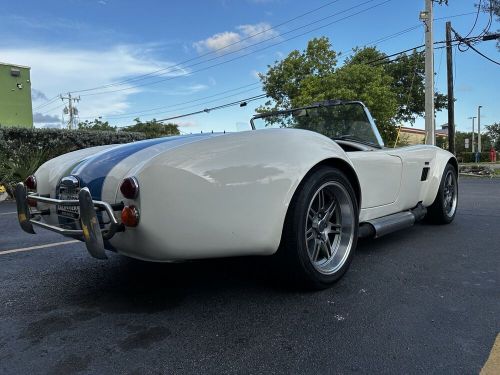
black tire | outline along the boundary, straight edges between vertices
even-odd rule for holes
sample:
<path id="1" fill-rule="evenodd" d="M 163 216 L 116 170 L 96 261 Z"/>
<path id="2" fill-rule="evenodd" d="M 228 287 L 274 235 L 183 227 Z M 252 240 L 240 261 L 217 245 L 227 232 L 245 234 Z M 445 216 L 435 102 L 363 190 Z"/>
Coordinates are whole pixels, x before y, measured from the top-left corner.
<path id="1" fill-rule="evenodd" d="M 323 289 L 331 285 L 343 276 L 349 267 L 357 244 L 359 212 L 356 197 L 351 184 L 344 174 L 339 170 L 329 167 L 319 167 L 308 176 L 297 189 L 288 210 L 279 251 L 279 256 L 281 267 L 285 264 L 287 274 L 298 286 L 315 289 Z M 321 191 L 323 191 L 323 203 L 325 210 L 321 209 Z M 317 216 L 310 214 L 317 208 Z"/>
<path id="2" fill-rule="evenodd" d="M 457 173 L 453 165 L 448 163 L 445 168 L 443 173 L 437 195 L 432 205 L 428 207 L 426 218 L 428 222 L 435 224 L 449 224 L 454 220 L 458 203 L 458 184 Z M 448 183 L 451 180 L 453 184 L 451 187 Z M 450 190 L 452 195 L 450 199 Z"/>

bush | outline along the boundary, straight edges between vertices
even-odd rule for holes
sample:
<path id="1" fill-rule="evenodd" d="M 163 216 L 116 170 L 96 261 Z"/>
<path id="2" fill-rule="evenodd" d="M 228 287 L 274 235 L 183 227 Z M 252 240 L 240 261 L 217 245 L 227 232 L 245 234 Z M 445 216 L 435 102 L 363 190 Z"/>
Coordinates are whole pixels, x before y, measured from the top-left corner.
<path id="1" fill-rule="evenodd" d="M 22 128 L 0 128 L 0 154 L 4 149 L 7 154 L 13 153 L 22 146 L 26 146 L 30 150 L 46 150 L 48 159 L 65 153 L 88 147 L 118 143 L 126 143 L 147 138 L 143 134 L 130 132 L 100 131 L 71 130 L 63 129 L 44 129 Z"/>
<path id="2" fill-rule="evenodd" d="M 56 129 L 10 128 L 0 128 L 0 183 L 6 186 L 8 192 L 11 196 L 13 184 L 22 181 L 46 161 L 62 154 L 84 148 L 103 145 L 125 143 L 145 139 L 145 135 L 140 133 L 115 131 L 99 131 Z"/>
<path id="3" fill-rule="evenodd" d="M 462 163 L 471 163 L 475 162 L 475 153 L 469 152 L 463 152 L 458 155 L 458 161 Z M 488 152 L 481 152 L 480 155 L 480 162 L 490 162 L 490 153 Z M 497 156 L 497 161 L 498 159 L 498 154 Z"/>

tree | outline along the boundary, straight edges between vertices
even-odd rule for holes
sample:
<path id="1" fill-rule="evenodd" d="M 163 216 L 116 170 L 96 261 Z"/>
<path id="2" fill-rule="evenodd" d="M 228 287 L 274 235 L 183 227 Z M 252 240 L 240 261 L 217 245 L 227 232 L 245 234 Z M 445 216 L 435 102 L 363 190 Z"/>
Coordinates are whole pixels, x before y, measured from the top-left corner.
<path id="1" fill-rule="evenodd" d="M 379 51 L 374 47 L 354 48 L 354 55 L 346 60 L 346 64 L 360 64 L 377 65 L 383 68 L 385 72 L 392 77 L 391 88 L 397 97 L 398 109 L 394 120 L 399 123 L 404 122 L 414 123 L 417 117 L 422 117 L 425 113 L 425 58 L 423 54 L 415 50 L 410 54 L 400 54 L 391 61 L 384 52 Z M 435 110 L 440 111 L 447 107 L 447 96 L 437 92 L 435 94 Z"/>
<path id="2" fill-rule="evenodd" d="M 416 117 L 424 115 L 425 108 L 424 83 L 424 58 L 420 53 L 414 52 L 409 55 L 401 54 L 393 62 L 383 53 L 372 47 L 354 49 L 354 55 L 346 59 L 343 66 L 337 68 L 338 56 L 327 37 L 311 39 L 304 51 L 294 50 L 285 58 L 268 67 L 268 71 L 260 76 L 265 91 L 272 100 L 257 110 L 261 112 L 290 108 L 328 99 L 361 100 L 367 105 L 374 118 L 386 144 L 394 144 L 397 132 L 394 123 L 405 121 L 414 122 Z M 436 93 L 436 111 L 446 107 L 446 96 Z"/>
<path id="3" fill-rule="evenodd" d="M 491 142 L 491 143 L 497 151 L 500 151 L 500 122 L 496 122 L 495 124 L 489 125 L 486 126 L 487 131 L 486 133 L 489 138 L 490 138 Z"/>
<path id="4" fill-rule="evenodd" d="M 154 138 L 166 136 L 179 135 L 180 133 L 177 124 L 170 123 L 166 124 L 159 122 L 155 119 L 151 120 L 152 121 L 141 122 L 139 118 L 133 119 L 136 123 L 133 125 L 123 128 L 122 131 L 137 132 L 143 133 L 148 138 Z"/>
<path id="5" fill-rule="evenodd" d="M 472 152 L 472 132 L 461 132 L 457 131 L 455 135 L 455 149 L 457 156 L 464 152 Z M 492 139 L 488 133 L 482 133 L 481 136 L 482 152 L 488 152 L 490 148 L 493 143 Z M 467 150 L 465 147 L 465 139 L 469 139 L 469 147 Z M 477 134 L 475 134 L 475 144 L 477 147 Z"/>
<path id="6" fill-rule="evenodd" d="M 392 119 L 396 114 L 397 106 L 396 96 L 390 89 L 390 77 L 384 73 L 383 68 L 359 64 L 347 64 L 337 69 L 337 53 L 332 49 L 328 37 L 311 39 L 308 43 L 307 48 L 303 51 L 293 50 L 283 61 L 277 61 L 271 66 L 266 74 L 259 74 L 267 95 L 275 102 L 269 101 L 263 106 L 257 109 L 260 112 L 284 109 L 300 106 L 327 99 L 358 100 L 364 101 L 369 108 L 380 129 L 385 141 L 393 141 L 395 137 L 395 130 Z"/>
<path id="7" fill-rule="evenodd" d="M 83 122 L 78 123 L 78 129 L 81 130 L 105 131 L 116 131 L 116 127 L 112 126 L 106 121 L 104 122 L 99 119 L 93 119 L 95 120 L 91 121 L 86 120 Z"/>

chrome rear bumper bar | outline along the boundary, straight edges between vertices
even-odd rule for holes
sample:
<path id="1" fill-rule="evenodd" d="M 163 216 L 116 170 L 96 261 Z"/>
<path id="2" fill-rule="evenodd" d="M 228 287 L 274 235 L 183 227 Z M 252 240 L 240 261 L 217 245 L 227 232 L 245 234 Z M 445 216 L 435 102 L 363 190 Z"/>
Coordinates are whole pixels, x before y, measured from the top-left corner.
<path id="1" fill-rule="evenodd" d="M 87 249 L 92 256 L 99 259 L 106 259 L 104 244 L 104 240 L 112 238 L 116 232 L 123 231 L 123 225 L 118 222 L 114 214 L 114 210 L 109 203 L 101 201 L 93 201 L 90 192 L 87 188 L 82 188 L 78 194 L 78 200 L 62 200 L 51 198 L 41 196 L 35 193 L 29 193 L 23 183 L 17 183 L 15 190 L 15 194 L 18 218 L 21 228 L 28 233 L 35 234 L 33 226 L 41 227 L 61 234 L 67 236 L 75 237 L 81 239 L 85 242 Z M 31 212 L 28 203 L 28 199 L 47 204 L 71 206 L 78 206 L 80 214 L 79 222 L 82 229 L 68 229 L 42 222 L 40 212 Z M 96 209 L 106 212 L 110 221 L 105 229 L 101 229 L 101 225 L 97 218 Z"/>

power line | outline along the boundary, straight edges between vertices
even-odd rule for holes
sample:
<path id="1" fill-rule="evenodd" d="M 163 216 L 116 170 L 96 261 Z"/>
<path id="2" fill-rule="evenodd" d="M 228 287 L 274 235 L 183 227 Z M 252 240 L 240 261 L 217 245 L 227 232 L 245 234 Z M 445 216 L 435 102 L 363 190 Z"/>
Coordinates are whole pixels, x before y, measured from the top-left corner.
<path id="1" fill-rule="evenodd" d="M 44 103 L 34 108 L 33 107 L 33 111 L 40 109 L 54 102 L 58 99 L 59 99 L 59 95 L 57 95 L 52 98 L 48 100 Z"/>
<path id="2" fill-rule="evenodd" d="M 95 87 L 90 89 L 69 91 L 73 93 L 94 90 L 101 88 L 105 88 L 129 82 L 138 81 L 138 78 L 149 76 L 158 73 L 158 72 L 170 69 L 176 66 L 180 66 L 187 62 L 192 61 L 217 52 L 228 47 L 249 39 L 291 22 L 295 20 L 324 8 L 339 1 L 340 0 L 335 0 L 321 6 L 312 10 L 299 15 L 291 19 L 285 21 L 271 28 L 265 29 L 258 33 L 252 34 L 245 38 L 215 50 L 188 60 L 186 60 L 175 65 L 152 72 L 121 81 Z M 414 26 L 398 32 L 364 44 L 369 45 L 374 44 L 388 40 L 414 30 L 422 26 L 418 24 Z M 59 98 L 58 94 L 44 103 L 34 108 L 33 111 L 35 111 L 45 107 L 51 104 Z M 467 13 L 458 14 L 445 17 L 435 18 L 434 21 L 459 17 L 477 13 L 475 12 L 469 12 Z M 133 89 L 131 88 L 127 88 L 124 90 Z M 365 3 L 357 5 L 359 6 L 365 4 Z M 342 51 L 341 53 L 348 52 L 346 51 Z M 353 9 L 350 8 L 346 10 Z M 244 56 L 250 55 L 248 54 Z"/>
<path id="3" fill-rule="evenodd" d="M 463 42 L 468 45 L 471 49 L 484 58 L 498 65 L 500 65 L 500 62 L 494 60 L 484 54 L 478 50 L 471 44 L 465 41 Z"/>
<path id="4" fill-rule="evenodd" d="M 57 109 L 63 108 L 64 107 L 64 103 L 60 104 L 58 104 L 58 105 L 49 109 L 47 109 L 39 114 L 43 115 L 49 113 Z"/>
<path id="5" fill-rule="evenodd" d="M 253 54 L 287 42 L 289 41 L 316 31 L 332 25 L 336 23 L 350 18 L 380 6 L 392 1 L 393 0 L 386 0 L 377 4 L 328 23 L 304 32 L 270 45 L 264 47 L 235 57 L 231 59 L 201 68 L 190 72 L 191 75 L 198 72 L 203 71 L 232 62 Z M 269 41 L 275 39 L 280 38 L 285 35 L 307 27 L 338 15 L 342 14 L 366 4 L 375 1 L 373 0 L 369 0 L 357 5 L 315 21 L 314 21 L 281 34 L 241 48 L 213 58 L 200 62 L 186 66 L 185 68 L 191 67 L 221 58 L 249 48 Z M 99 95 L 133 89 L 139 87 L 151 85 L 179 78 L 182 76 L 179 75 L 137 85 L 130 87 L 80 95 L 83 96 Z"/>
<path id="6" fill-rule="evenodd" d="M 225 104 L 210 108 L 206 108 L 201 110 L 185 114 L 179 115 L 174 116 L 158 120 L 156 121 L 161 122 L 162 122 L 171 120 L 203 113 L 208 113 L 215 110 L 226 108 L 231 106 L 240 105 L 240 106 L 244 103 L 245 105 L 249 102 L 265 98 L 268 95 L 264 94 L 259 95 L 243 99 L 233 102 Z"/>
<path id="7" fill-rule="evenodd" d="M 244 102 L 245 104 L 251 101 L 262 99 L 268 96 L 266 94 L 262 94 L 260 95 L 240 100 L 225 104 L 210 108 L 203 109 L 189 113 L 174 116 L 158 120 L 156 121 L 162 122 L 190 116 L 203 113 L 207 113 L 212 111 L 232 106 L 238 105 Z M 409 49 L 398 52 L 384 57 L 385 58 L 393 56 L 402 54 L 415 49 L 415 47 Z M 369 64 L 381 60 L 381 58 L 372 61 L 366 64 Z M 443 43 L 441 42 L 434 42 L 437 43 Z M 412 84 L 413 87 L 413 81 Z"/>
<path id="8" fill-rule="evenodd" d="M 383 42 L 397 37 L 400 36 L 424 26 L 420 23 L 413 26 L 394 33 L 369 42 L 364 43 L 365 46 L 367 46 Z M 448 20 L 448 19 L 460 17 L 473 14 L 477 13 L 475 12 L 466 12 L 468 13 L 463 13 L 444 17 L 434 18 L 434 21 Z M 345 53 L 350 51 L 352 50 L 345 50 L 340 52 L 341 53 Z"/>
<path id="9" fill-rule="evenodd" d="M 464 37 L 466 38 L 470 36 L 474 29 L 477 23 L 479 16 L 479 15 L 481 8 L 482 0 L 479 0 L 479 4 L 477 5 L 478 11 L 477 9 L 475 20 L 471 29 L 467 35 Z"/>
<path id="10" fill-rule="evenodd" d="M 224 94 L 228 92 L 237 91 L 237 90 L 251 86 L 259 85 L 258 81 L 257 83 L 241 86 L 237 88 L 221 92 L 220 93 L 197 99 L 185 102 L 162 106 L 157 107 L 135 112 L 131 112 L 124 114 L 117 115 L 105 116 L 106 119 L 113 119 L 126 118 L 130 116 L 130 115 L 143 114 L 157 110 L 162 109 L 169 109 L 180 105 L 189 104 L 199 101 L 207 99 Z M 368 43 L 371 44 L 376 43 L 376 42 L 393 38 L 421 26 L 420 24 L 416 25 L 416 26 L 406 29 L 397 32 L 383 37 Z M 99 117 L 97 116 L 87 116 L 82 119 L 89 119 Z M 239 92 L 241 93 L 230 95 L 229 97 L 243 93 L 244 92 Z M 206 102 L 201 104 L 207 104 L 211 102 Z M 227 97 L 216 99 L 219 100 Z"/>
<path id="11" fill-rule="evenodd" d="M 481 56 L 486 59 L 498 65 L 500 65 L 500 62 L 494 60 L 484 54 L 478 50 L 471 44 L 467 38 L 462 38 L 456 31 L 452 29 L 455 35 L 455 36 L 460 42 L 465 44 L 474 51 Z M 465 52 L 461 50 L 460 49 L 460 45 L 459 43 L 458 47 L 461 52 Z M 471 38 L 469 39 L 473 39 L 475 38 Z"/>
<path id="12" fill-rule="evenodd" d="M 174 67 L 180 67 L 185 63 L 200 59 L 206 56 L 218 53 L 219 52 L 230 47 L 241 43 L 255 37 L 266 33 L 305 16 L 318 11 L 340 1 L 341 0 L 333 0 L 321 6 L 284 21 L 272 27 L 260 31 L 216 49 L 195 57 L 183 61 L 174 65 L 141 75 L 128 79 L 91 88 L 73 91 L 71 93 L 92 91 L 97 89 L 120 85 L 134 81 L 141 80 L 146 77 L 151 76 L 164 71 L 172 69 Z"/>
<path id="13" fill-rule="evenodd" d="M 161 76 L 172 72 L 172 68 L 178 67 L 175 71 L 182 70 L 182 65 L 188 62 L 198 60 L 205 56 L 211 55 L 227 48 L 231 46 L 236 45 L 284 25 L 340 1 L 336 0 L 319 7 L 276 25 L 224 46 L 196 57 L 183 61 L 174 65 L 132 78 L 118 82 L 87 89 L 72 91 L 72 93 L 94 91 L 98 89 L 121 85 L 125 83 L 135 82 L 146 79 L 155 74 L 162 72 Z M 225 54 L 194 64 L 189 65 L 183 68 L 192 67 L 221 58 L 240 51 L 263 43 L 304 28 L 341 14 L 374 1 L 375 0 L 369 0 L 357 5 L 314 21 L 273 37 L 264 40 Z M 451 16 L 434 19 L 436 20 L 447 19 L 471 14 L 475 12 L 470 12 Z M 118 90 L 106 91 L 101 93 L 91 94 L 86 94 L 81 96 L 102 94 L 132 89 L 127 87 Z M 154 84 L 168 80 L 177 78 L 180 76 L 175 76 L 162 80 L 148 83 L 138 86 L 145 86 L 150 84 Z M 411 28 L 404 30 L 397 36 L 415 29 L 421 26 L 420 24 Z M 381 5 L 392 0 L 389 0 L 364 10 L 365 11 Z M 282 42 L 285 42 L 305 34 L 301 34 L 297 36 L 286 40 Z M 319 27 L 321 28 L 329 26 L 333 23 Z M 338 22 L 346 19 L 343 18 L 334 22 Z M 308 31 L 311 32 L 318 30 L 319 28 Z M 359 14 L 355 13 L 349 17 Z M 272 44 L 274 46 L 282 43 Z M 391 37 L 390 35 L 387 40 Z M 249 54 L 244 55 L 248 56 Z"/>
<path id="14" fill-rule="evenodd" d="M 146 114 L 153 115 L 156 113 L 148 113 L 161 109 L 170 109 L 177 106 L 186 104 L 190 104 L 224 94 L 228 92 L 236 91 L 242 88 L 258 85 L 260 83 L 254 83 L 252 84 L 246 85 L 233 89 L 221 92 L 220 93 L 205 97 L 185 102 L 153 108 L 142 111 L 133 112 L 114 116 L 106 116 L 105 119 L 120 119 L 129 117 L 136 114 Z M 368 62 L 367 64 L 375 65 L 374 63 L 378 61 L 387 59 L 394 56 L 400 55 L 402 54 L 418 48 L 423 47 L 423 44 L 409 49 L 394 53 L 372 61 Z M 255 89 L 248 90 L 209 101 L 199 104 L 207 104 L 230 97 L 254 90 Z M 398 56 L 397 58 L 377 64 L 376 66 L 397 61 L 406 56 Z M 181 110 L 188 109 L 193 107 L 193 105 L 189 106 L 177 109 L 177 110 Z M 90 116 L 82 118 L 85 119 L 96 118 L 96 116 Z M 436 44 L 445 42 L 435 42 Z M 155 114 L 163 113 L 163 111 L 157 113 Z M 395 33 L 394 35 L 399 33 Z"/>
<path id="15" fill-rule="evenodd" d="M 209 104 L 218 101 L 239 95 L 250 92 L 261 88 L 259 87 L 253 87 L 255 88 L 248 89 L 243 91 L 218 98 L 204 102 L 196 104 L 194 106 Z M 200 101 L 209 98 L 216 96 L 216 95 L 205 97 L 194 100 L 175 104 L 166 106 L 158 107 L 165 110 L 168 109 L 174 109 L 173 107 L 178 107 L 179 105 L 188 104 Z M 126 118 L 139 113 L 129 113 L 113 116 L 105 116 L 106 119 L 119 119 Z M 142 114 L 146 114 L 150 116 L 157 114 L 163 114 L 165 111 L 153 113 L 148 112 L 153 112 L 158 109 L 151 109 L 149 110 L 144 110 Z M 192 105 L 187 105 L 189 106 L 178 108 L 175 110 L 179 111 L 187 109 L 194 107 Z M 90 117 L 84 117 L 87 118 L 95 118 L 95 115 Z"/>
<path id="16" fill-rule="evenodd" d="M 219 92 L 215 94 L 200 98 L 179 103 L 164 105 L 143 110 L 134 112 L 128 112 L 127 115 L 141 114 L 145 114 L 143 113 L 167 108 L 174 107 L 208 99 L 231 92 L 237 91 L 243 89 L 261 84 L 258 82 L 253 83 L 244 85 L 231 89 Z M 110 118 L 121 117 L 125 114 L 118 114 L 114 115 L 106 116 L 106 118 Z M 87 116 L 83 118 L 96 118 L 96 116 Z"/>
<path id="17" fill-rule="evenodd" d="M 182 64 L 216 53 L 222 50 L 284 25 L 339 1 L 337 0 L 328 3 L 323 6 L 307 12 L 291 19 L 242 39 L 196 57 L 181 62 L 172 66 L 115 83 L 95 87 L 89 89 L 72 91 L 72 93 L 92 91 L 102 88 L 106 88 L 119 85 L 123 83 L 137 82 L 157 73 L 164 72 L 159 76 L 172 72 L 172 68 L 179 67 L 173 71 L 176 71 L 206 63 L 249 48 L 283 36 L 341 14 L 367 4 L 376 0 L 369 0 L 341 11 L 311 22 L 283 33 L 227 53 L 198 63 L 182 67 Z M 361 11 L 301 34 L 272 45 L 275 46 L 304 35 L 308 33 L 316 31 L 322 28 L 327 27 L 334 23 L 338 22 L 357 15 L 366 11 L 384 4 L 393 0 L 387 0 Z M 419 24 L 410 28 L 403 30 L 395 35 L 386 36 L 383 41 L 387 40 L 413 30 L 422 26 Z M 94 94 L 86 94 L 81 96 L 103 94 L 132 89 L 139 86 L 135 86 Z M 172 79 L 178 79 L 179 75 L 158 81 L 155 81 L 141 85 L 138 87 L 163 82 Z M 438 18 L 434 20 L 447 19 L 471 14 L 476 12 L 471 12 L 451 16 Z M 193 73 L 204 70 L 205 68 L 191 72 Z M 269 47 L 253 51 L 258 52 Z M 216 64 L 207 68 L 217 66 L 220 64 Z M 243 58 L 254 52 L 242 56 Z M 220 65 L 226 64 L 223 61 Z M 233 59 L 227 62 L 236 60 Z"/>

